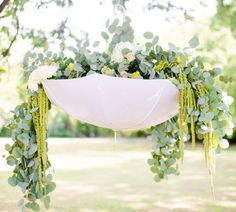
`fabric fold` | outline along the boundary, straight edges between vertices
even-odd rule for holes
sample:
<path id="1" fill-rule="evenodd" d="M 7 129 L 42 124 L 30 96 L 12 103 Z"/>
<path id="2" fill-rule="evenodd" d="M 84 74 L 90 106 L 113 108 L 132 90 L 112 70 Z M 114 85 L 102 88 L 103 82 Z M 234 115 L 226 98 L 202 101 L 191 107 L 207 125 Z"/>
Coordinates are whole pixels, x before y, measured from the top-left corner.
<path id="1" fill-rule="evenodd" d="M 112 77 L 96 73 L 82 78 L 70 79 L 45 80 L 42 82 L 46 93 L 51 102 L 62 109 L 73 117 L 81 121 L 97 126 L 111 129 L 115 131 L 144 129 L 161 123 L 175 116 L 178 112 L 178 89 L 171 81 L 164 79 L 130 79 L 126 78 Z"/>

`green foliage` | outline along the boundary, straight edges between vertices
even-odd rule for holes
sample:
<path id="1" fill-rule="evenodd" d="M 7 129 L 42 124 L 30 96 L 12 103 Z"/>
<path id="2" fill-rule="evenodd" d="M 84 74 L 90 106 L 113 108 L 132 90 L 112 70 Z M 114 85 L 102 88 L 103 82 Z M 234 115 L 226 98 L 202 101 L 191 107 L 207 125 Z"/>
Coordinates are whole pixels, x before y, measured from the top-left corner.
<path id="1" fill-rule="evenodd" d="M 233 36 L 236 38 L 236 15 L 235 17 L 236 9 L 236 2 L 234 1 L 227 2 L 223 0 L 216 0 L 217 4 L 217 10 L 216 14 L 212 20 L 212 25 L 213 29 L 219 30 L 223 27 L 229 28 Z"/>
<path id="2" fill-rule="evenodd" d="M 113 132 L 111 130 L 97 127 L 71 119 L 68 115 L 63 112 L 57 112 L 55 116 L 51 120 L 51 124 L 49 124 L 49 130 L 48 128 L 49 136 L 52 137 L 88 137 L 113 136 Z"/>
<path id="3" fill-rule="evenodd" d="M 125 41 L 132 42 L 134 38 L 134 31 L 130 24 L 131 23 L 131 19 L 127 16 L 126 16 L 121 24 L 122 25 L 119 25 L 120 21 L 116 18 L 111 24 L 109 20 L 108 20 L 106 24 L 107 32 L 102 32 L 102 37 L 106 40 L 104 41 L 109 42 L 108 48 L 110 54 L 118 42 L 123 42 L 127 42 Z M 110 37 L 110 41 L 109 40 Z M 110 36 L 109 35 L 110 33 Z"/>
<path id="4" fill-rule="evenodd" d="M 148 163 L 151 167 L 150 166 L 151 171 L 155 174 L 154 179 L 154 180 L 158 182 L 162 179 L 167 179 L 169 175 L 173 174 L 178 175 L 179 173 L 178 169 L 178 165 L 175 163 L 180 159 L 181 155 L 179 145 L 179 131 L 178 126 L 176 120 L 174 122 L 175 117 L 172 121 L 168 121 L 156 127 L 152 130 L 152 135 L 153 147 L 154 151 L 152 151 L 152 159 L 148 159 Z"/>
<path id="5" fill-rule="evenodd" d="M 6 159 L 9 166 L 14 166 L 13 175 L 8 178 L 8 183 L 12 186 L 19 186 L 24 194 L 24 198 L 26 202 L 22 200 L 19 204 L 20 207 L 25 207 L 39 212 L 39 205 L 36 201 L 39 199 L 43 199 L 48 207 L 49 203 L 48 196 L 45 196 L 40 189 L 40 185 L 39 174 L 41 171 L 39 164 L 40 164 L 39 157 L 38 145 L 36 137 L 36 131 L 35 127 L 33 123 L 33 117 L 34 109 L 33 111 L 29 108 L 29 104 L 23 103 L 15 108 L 14 113 L 14 117 L 12 121 L 9 126 L 12 131 L 12 138 L 14 142 L 12 145 L 6 144 L 5 148 L 9 155 Z M 50 174 L 47 175 L 47 180 L 42 182 L 46 190 L 46 195 L 55 189 L 55 184 L 51 180 Z M 49 160 L 47 163 L 47 169 L 51 166 Z"/>
<path id="6" fill-rule="evenodd" d="M 72 6 L 72 0 L 66 0 L 46 1 L 42 0 L 36 1 L 25 0 L 21 0 L 11 1 L 5 0 L 1 2 L 0 13 L 1 20 L 4 21 L 0 28 L 0 32 L 1 40 L 1 44 L 3 44 L 2 49 L 0 53 L 2 58 L 9 56 L 12 47 L 16 40 L 20 37 L 27 40 L 31 41 L 32 48 L 37 48 L 45 50 L 48 49 L 50 41 L 53 35 L 54 42 L 56 38 L 59 42 L 60 48 L 63 51 L 66 45 L 65 42 L 65 33 L 72 39 L 76 40 L 76 39 L 69 29 L 66 24 L 67 20 L 63 20 L 58 26 L 57 28 L 52 30 L 48 33 L 40 29 L 30 28 L 26 28 L 21 26 L 21 21 L 18 14 L 24 12 L 25 7 L 31 4 L 38 9 L 52 5 L 55 5 L 59 7 L 68 7 Z M 11 23 L 7 26 L 6 23 Z"/>
<path id="7" fill-rule="evenodd" d="M 197 37 L 193 37 L 189 42 L 189 46 L 192 48 L 196 48 L 199 44 L 199 41 Z"/>
<path id="8" fill-rule="evenodd" d="M 223 138 L 232 128 L 231 119 L 229 112 L 229 107 L 225 99 L 227 96 L 219 87 L 215 86 L 215 78 L 221 72 L 217 68 L 206 70 L 201 57 L 194 57 L 190 58 L 185 52 L 181 52 L 174 44 L 169 43 L 169 50 L 164 50 L 158 44 L 158 37 L 149 32 L 143 33 L 148 41 L 143 45 L 147 48 L 144 50 L 138 45 L 133 42 L 134 38 L 133 30 L 130 25 L 130 19 L 127 16 L 121 26 L 116 18 L 111 24 L 107 23 L 108 33 L 110 32 L 109 38 L 103 33 L 105 40 L 110 39 L 109 48 L 109 52 L 102 52 L 90 51 L 88 47 L 90 45 L 87 40 L 78 42 L 77 47 L 70 48 L 74 51 L 75 57 L 71 58 L 49 52 L 37 54 L 29 53 L 25 59 L 24 66 L 29 67 L 29 72 L 25 72 L 25 79 L 27 79 L 30 73 L 40 65 L 45 65 L 58 64 L 58 69 L 55 76 L 50 77 L 53 79 L 69 79 L 81 77 L 91 74 L 95 72 L 117 77 L 153 79 L 167 79 L 172 81 L 176 85 L 179 90 L 179 115 L 166 122 L 151 129 L 153 141 L 153 145 L 152 158 L 147 162 L 151 165 L 151 170 L 155 175 L 154 179 L 158 182 L 162 179 L 166 179 L 169 175 L 174 174 L 178 175 L 178 163 L 179 159 L 183 159 L 184 153 L 184 142 L 191 140 L 195 144 L 195 138 L 204 143 L 206 163 L 210 174 L 212 175 L 214 171 L 214 157 L 215 151 L 221 151 L 220 143 Z M 45 101 L 39 98 L 43 95 L 44 91 L 40 87 L 39 94 L 29 92 L 29 95 L 36 99 L 38 103 L 29 108 L 24 104 L 17 107 L 15 111 L 15 116 L 12 123 L 14 143 L 12 147 L 8 146 L 9 155 L 7 158 L 7 163 L 18 168 L 14 175 L 18 180 L 20 172 L 20 179 L 16 184 L 22 188 L 24 193 L 28 192 L 26 196 L 30 202 L 24 205 L 30 209 L 39 210 L 36 200 L 43 198 L 47 208 L 50 200 L 47 194 L 55 189 L 55 183 L 51 182 L 51 176 L 47 176 L 45 181 L 45 163 L 47 160 L 47 168 L 50 167 L 44 147 L 45 135 L 45 115 L 41 117 L 48 108 L 44 108 L 45 104 L 40 104 Z M 198 46 L 198 39 L 195 37 L 189 41 L 189 49 Z M 19 159 L 22 163 L 24 156 L 27 160 L 23 170 L 18 167 Z M 15 185 L 15 177 L 8 180 L 11 185 Z M 39 175 L 34 175 L 38 171 Z M 121 33 L 123 29 L 125 33 Z M 121 30 L 114 30 L 114 28 Z"/>

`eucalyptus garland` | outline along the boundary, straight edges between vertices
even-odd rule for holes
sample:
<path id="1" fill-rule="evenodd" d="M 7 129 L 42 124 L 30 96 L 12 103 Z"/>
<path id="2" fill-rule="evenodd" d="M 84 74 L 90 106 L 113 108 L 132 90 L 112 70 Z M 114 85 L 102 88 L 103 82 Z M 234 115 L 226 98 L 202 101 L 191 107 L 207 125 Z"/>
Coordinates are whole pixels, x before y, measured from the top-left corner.
<path id="1" fill-rule="evenodd" d="M 150 79 L 169 79 L 179 88 L 179 114 L 166 122 L 148 129 L 152 135 L 153 147 L 151 157 L 148 161 L 151 171 L 155 174 L 154 179 L 158 182 L 172 174 L 179 175 L 179 161 L 183 160 L 185 142 L 191 140 L 193 148 L 197 140 L 203 142 L 204 148 L 206 165 L 211 177 L 212 187 L 216 152 L 219 154 L 227 141 L 223 138 L 232 131 L 233 126 L 229 111 L 228 96 L 215 83 L 215 79 L 220 73 L 220 68 L 205 69 L 201 58 L 190 56 L 187 52 L 197 46 L 198 40 L 194 38 L 190 40 L 189 46 L 182 51 L 170 42 L 168 50 L 163 50 L 158 43 L 158 37 L 149 32 L 143 33 L 147 41 L 143 46 L 134 42 L 134 32 L 130 25 L 130 20 L 127 16 L 120 26 L 117 18 L 111 24 L 107 22 L 108 32 L 102 32 L 102 36 L 108 44 L 108 50 L 104 52 L 90 51 L 88 40 L 80 40 L 76 46 L 69 49 L 74 53 L 74 57 L 68 57 L 50 52 L 37 54 L 29 53 L 24 61 L 24 65 L 29 71 L 25 73 L 25 78 L 30 80 L 27 103 L 17 106 L 14 112 L 13 120 L 10 126 L 12 130 L 13 145 L 5 145 L 8 152 L 7 163 L 14 166 L 13 176 L 9 178 L 9 183 L 13 186 L 17 185 L 22 188 L 25 200 L 20 200 L 20 205 L 39 211 L 38 199 L 43 200 L 47 209 L 50 201 L 48 193 L 55 189 L 55 184 L 52 180 L 52 176 L 50 172 L 50 163 L 48 159 L 46 138 L 47 130 L 47 120 L 50 103 L 40 83 L 42 79 L 48 78 L 55 79 L 67 79 L 83 77 L 95 72 L 115 77 Z M 48 65 L 56 67 L 55 72 L 50 72 Z M 97 46 L 98 42 L 94 42 L 93 47 Z M 37 68 L 41 65 L 41 72 Z"/>
<path id="2" fill-rule="evenodd" d="M 46 173 L 47 169 L 51 166 L 49 161 L 48 161 L 46 141 L 47 123 L 48 116 L 49 102 L 44 90 L 40 87 L 39 92 L 33 95 L 29 94 L 28 101 L 16 107 L 14 113 L 14 118 L 9 127 L 12 129 L 12 138 L 14 142 L 13 145 L 6 144 L 6 149 L 9 153 L 7 160 L 8 165 L 15 166 L 12 176 L 8 180 L 9 184 L 13 186 L 19 186 L 24 194 L 24 198 L 19 201 L 18 205 L 22 208 L 26 207 L 37 211 L 41 208 L 37 202 L 38 198 L 43 201 L 45 208 L 49 208 L 50 199 L 48 193 L 54 190 L 56 186 L 54 182 L 52 182 L 52 173 Z"/>

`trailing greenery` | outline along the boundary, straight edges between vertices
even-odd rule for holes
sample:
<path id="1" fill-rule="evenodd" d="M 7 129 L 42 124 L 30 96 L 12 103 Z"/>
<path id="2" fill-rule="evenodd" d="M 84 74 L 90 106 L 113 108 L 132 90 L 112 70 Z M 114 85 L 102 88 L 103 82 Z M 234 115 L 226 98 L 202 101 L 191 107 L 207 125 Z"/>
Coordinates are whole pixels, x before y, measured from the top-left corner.
<path id="1" fill-rule="evenodd" d="M 119 20 L 115 19 L 111 24 L 107 22 L 108 32 L 102 32 L 103 37 L 107 43 L 108 50 L 104 52 L 91 51 L 87 40 L 78 42 L 77 47 L 71 47 L 74 53 L 74 57 L 67 57 L 63 55 L 57 55 L 50 52 L 43 54 L 28 54 L 24 62 L 24 67 L 30 67 L 30 71 L 25 73 L 25 78 L 29 80 L 29 96 L 28 103 L 16 107 L 14 118 L 11 126 L 13 130 L 13 146 L 7 145 L 6 148 L 9 152 L 7 159 L 9 165 L 15 165 L 14 174 L 9 180 L 10 185 L 18 185 L 23 188 L 24 196 L 29 202 L 24 205 L 38 211 L 39 207 L 35 200 L 40 199 L 44 200 L 47 207 L 49 200 L 48 193 L 54 189 L 55 185 L 51 180 L 51 175 L 47 175 L 47 169 L 51 166 L 48 160 L 46 142 L 47 115 L 50 104 L 39 81 L 45 78 L 44 74 L 53 79 L 68 79 L 82 77 L 96 72 L 102 74 L 117 77 L 148 79 L 169 79 L 179 88 L 179 114 L 170 120 L 157 126 L 153 126 L 150 130 L 152 134 L 153 146 L 151 157 L 148 161 L 154 174 L 155 181 L 166 179 L 172 174 L 179 175 L 179 161 L 184 159 L 184 143 L 191 140 L 194 147 L 196 140 L 203 141 L 206 165 L 211 177 L 213 186 L 213 178 L 215 159 L 215 152 L 219 152 L 226 146 L 224 136 L 231 133 L 233 127 L 227 101 L 229 98 L 221 89 L 214 85 L 215 79 L 220 73 L 220 68 L 214 68 L 206 71 L 200 57 L 194 57 L 187 53 L 198 45 L 198 39 L 195 37 L 189 41 L 189 46 L 180 51 L 174 44 L 170 43 L 168 50 L 163 50 L 158 43 L 158 37 L 149 32 L 143 33 L 147 41 L 143 46 L 134 43 L 134 32 L 130 25 L 131 21 L 127 16 L 119 26 Z M 58 66 L 55 72 L 45 65 Z M 93 47 L 97 46 L 99 42 L 94 42 Z M 37 71 L 36 79 L 32 77 Z M 48 76 L 50 70 L 52 74 Z"/>
<path id="2" fill-rule="evenodd" d="M 12 145 L 6 144 L 5 148 L 9 153 L 9 155 L 6 159 L 9 166 L 14 166 L 13 174 L 8 180 L 9 184 L 13 186 L 19 186 L 24 194 L 24 198 L 20 200 L 18 205 L 23 208 L 24 206 L 37 211 L 40 209 L 37 199 L 41 199 L 44 203 L 46 209 L 49 207 L 50 200 L 48 193 L 54 190 L 56 185 L 52 180 L 52 174 L 46 170 L 50 168 L 50 163 L 47 158 L 46 136 L 47 118 L 47 113 L 49 106 L 48 98 L 46 96 L 43 89 L 39 89 L 39 93 L 30 94 L 27 102 L 20 105 L 15 108 L 13 120 L 9 126 L 12 130 L 12 138 L 14 142 Z"/>

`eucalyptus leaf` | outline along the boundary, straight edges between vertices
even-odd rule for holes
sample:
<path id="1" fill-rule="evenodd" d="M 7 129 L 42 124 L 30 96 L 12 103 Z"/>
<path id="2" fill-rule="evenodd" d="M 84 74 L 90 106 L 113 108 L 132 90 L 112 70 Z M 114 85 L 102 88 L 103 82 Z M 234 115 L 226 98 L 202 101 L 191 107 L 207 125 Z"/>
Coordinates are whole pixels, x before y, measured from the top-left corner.
<path id="1" fill-rule="evenodd" d="M 6 160 L 7 160 L 7 164 L 10 166 L 11 166 L 15 165 L 16 161 L 14 157 L 10 156 L 8 156 Z"/>
<path id="2" fill-rule="evenodd" d="M 95 48 L 98 47 L 98 46 L 100 42 L 99 41 L 95 41 L 93 44 L 94 49 Z"/>
<path id="3" fill-rule="evenodd" d="M 177 67 L 172 67 L 171 70 L 173 72 L 176 74 L 179 73 L 179 68 Z"/>
<path id="4" fill-rule="evenodd" d="M 11 151 L 12 147 L 11 145 L 7 144 L 5 144 L 5 150 L 9 152 Z"/>
<path id="5" fill-rule="evenodd" d="M 20 158 L 22 155 L 23 154 L 22 150 L 18 147 L 14 147 L 12 151 L 13 154 L 15 158 Z"/>
<path id="6" fill-rule="evenodd" d="M 177 54 L 178 50 L 178 49 L 173 43 L 169 42 L 168 44 L 170 51 L 176 52 Z"/>
<path id="7" fill-rule="evenodd" d="M 32 115 L 31 114 L 27 114 L 25 117 L 26 120 L 28 121 L 32 119 Z"/>
<path id="8" fill-rule="evenodd" d="M 144 38 L 148 39 L 152 39 L 153 37 L 153 33 L 151 32 L 146 32 L 143 34 Z"/>
<path id="9" fill-rule="evenodd" d="M 17 184 L 17 179 L 14 174 L 13 176 L 8 178 L 8 182 L 11 186 L 15 187 Z"/>
<path id="10" fill-rule="evenodd" d="M 36 201 L 36 197 L 34 193 L 28 193 L 28 197 L 27 195 L 28 200 L 30 200 L 32 202 Z"/>
<path id="11" fill-rule="evenodd" d="M 28 163 L 27 167 L 29 167 L 29 168 L 33 166 L 35 164 L 33 160 L 32 160 Z"/>
<path id="12" fill-rule="evenodd" d="M 198 37 L 195 36 L 188 42 L 190 47 L 192 48 L 196 48 L 199 44 L 199 40 Z"/>
<path id="13" fill-rule="evenodd" d="M 216 75 L 220 75 L 222 71 L 222 69 L 217 67 L 213 69 L 213 71 Z"/>
<path id="14" fill-rule="evenodd" d="M 159 39 L 159 37 L 157 36 L 155 36 L 152 41 L 152 45 L 156 45 L 158 43 Z"/>
<path id="15" fill-rule="evenodd" d="M 50 198 L 51 197 L 47 196 L 42 200 L 44 201 L 44 205 L 46 209 L 49 209 L 50 205 Z"/>
<path id="16" fill-rule="evenodd" d="M 105 32 L 102 32 L 101 35 L 103 38 L 103 39 L 107 41 L 109 39 L 109 35 Z"/>
<path id="17" fill-rule="evenodd" d="M 25 182 L 19 182 L 16 184 L 24 190 L 26 189 L 26 188 L 29 184 Z"/>
<path id="18" fill-rule="evenodd" d="M 157 175 L 155 175 L 154 178 L 155 182 L 160 182 L 161 178 Z"/>
<path id="19" fill-rule="evenodd" d="M 130 51 L 131 53 L 130 49 L 126 48 L 125 48 L 123 49 L 122 50 L 122 54 L 125 55 L 127 55 Z"/>
<path id="20" fill-rule="evenodd" d="M 56 186 L 57 185 L 53 182 L 49 182 L 46 186 L 46 192 L 47 194 L 55 190 Z"/>
<path id="21" fill-rule="evenodd" d="M 18 134 L 17 139 L 23 143 L 23 144 L 27 146 L 29 144 L 29 140 L 30 138 L 28 134 L 29 133 L 23 133 L 19 135 Z"/>
<path id="22" fill-rule="evenodd" d="M 28 151 L 28 155 L 32 155 L 36 152 L 38 148 L 37 144 L 32 144 L 29 150 Z"/>
<path id="23" fill-rule="evenodd" d="M 35 211 L 40 211 L 40 207 L 38 203 L 34 202 L 29 202 L 25 204 L 25 207 L 31 209 Z"/>

